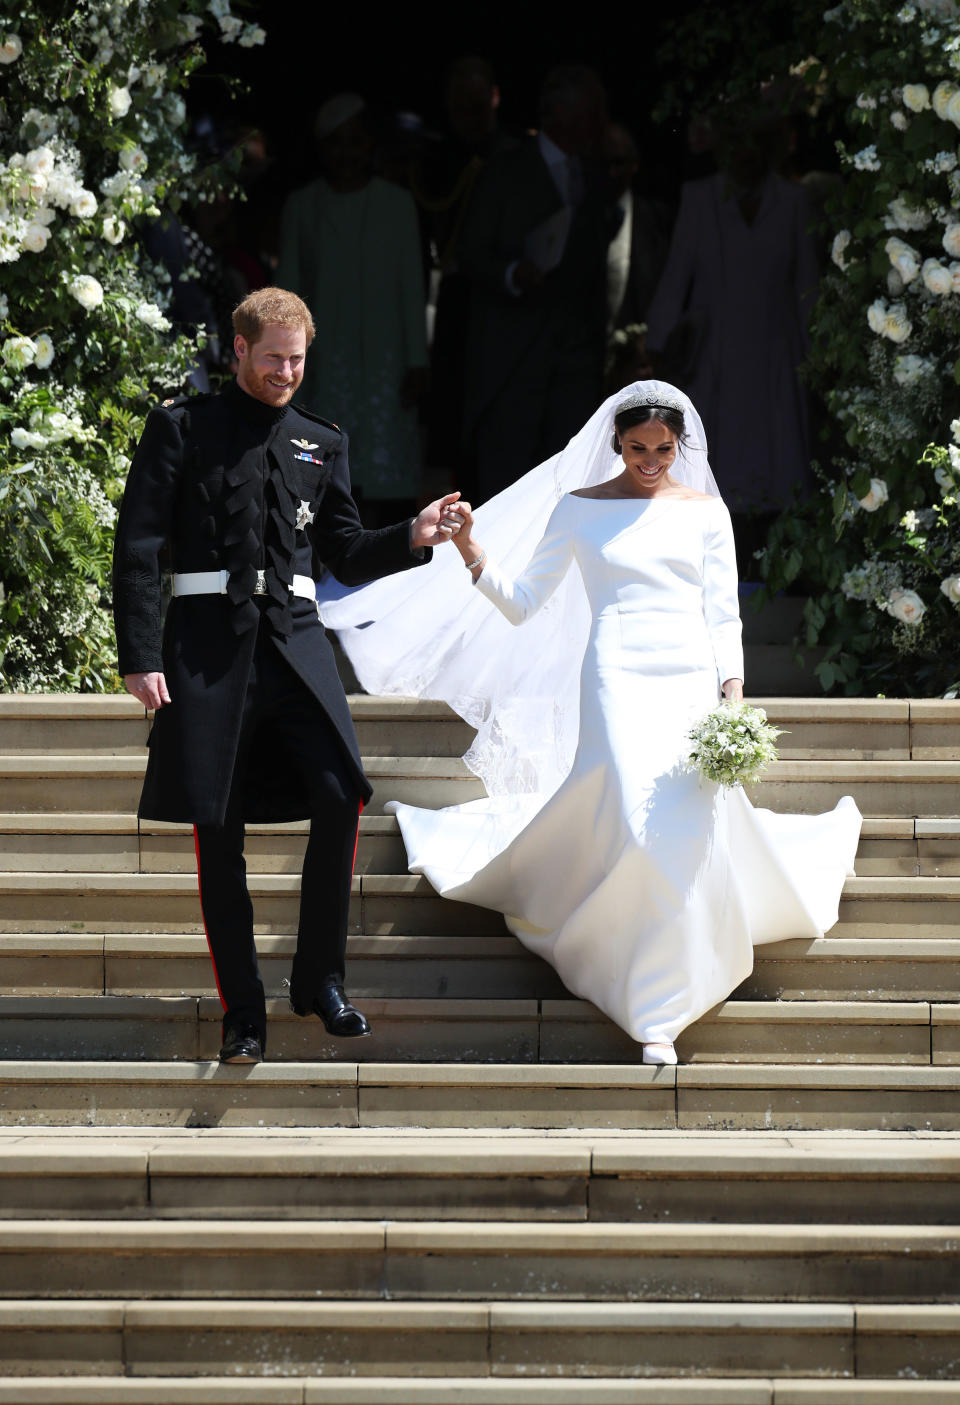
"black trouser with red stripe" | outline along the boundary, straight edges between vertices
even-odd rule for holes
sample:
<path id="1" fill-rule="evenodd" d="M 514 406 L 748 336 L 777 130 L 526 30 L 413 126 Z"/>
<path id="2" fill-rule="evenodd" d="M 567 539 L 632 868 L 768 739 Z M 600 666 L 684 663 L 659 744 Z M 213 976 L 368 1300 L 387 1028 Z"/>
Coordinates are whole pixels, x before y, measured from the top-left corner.
<path id="1" fill-rule="evenodd" d="M 247 692 L 236 765 L 223 826 L 195 825 L 201 907 L 218 990 L 224 1009 L 224 1031 L 247 1023 L 258 1030 L 265 1044 L 266 1026 L 265 999 L 255 951 L 252 903 L 247 889 L 244 850 L 243 796 L 248 760 L 254 748 L 267 747 L 278 768 L 292 767 L 308 789 L 311 816 L 310 833 L 303 865 L 297 946 L 291 976 L 291 998 L 298 1007 L 309 1009 L 325 979 L 344 980 L 348 910 L 361 804 L 344 753 L 320 704 L 268 638 L 261 631 Z"/>

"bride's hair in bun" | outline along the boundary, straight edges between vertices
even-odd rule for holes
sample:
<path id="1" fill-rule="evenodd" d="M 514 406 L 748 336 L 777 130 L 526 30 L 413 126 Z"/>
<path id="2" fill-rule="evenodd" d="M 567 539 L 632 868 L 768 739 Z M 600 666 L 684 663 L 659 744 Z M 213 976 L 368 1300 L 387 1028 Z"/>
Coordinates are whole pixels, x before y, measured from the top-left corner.
<path id="1" fill-rule="evenodd" d="M 628 429 L 652 422 L 660 422 L 675 435 L 681 448 L 687 444 L 687 438 L 684 414 L 679 406 L 646 402 L 636 404 L 626 401 L 617 407 L 614 418 L 614 433 L 612 439 L 612 447 L 615 454 L 620 455 L 622 451 L 622 435 Z"/>

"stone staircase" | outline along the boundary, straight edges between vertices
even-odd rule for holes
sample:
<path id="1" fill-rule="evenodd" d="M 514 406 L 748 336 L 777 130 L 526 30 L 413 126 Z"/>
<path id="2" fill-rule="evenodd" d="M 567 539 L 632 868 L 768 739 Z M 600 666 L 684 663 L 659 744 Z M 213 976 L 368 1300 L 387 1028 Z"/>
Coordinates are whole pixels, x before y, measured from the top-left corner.
<path id="1" fill-rule="evenodd" d="M 440 806 L 480 791 L 460 759 L 470 732 L 441 705 L 357 697 L 352 705 L 377 797 L 362 819 L 351 919 L 350 986 L 374 1021 L 374 1038 L 345 1045 L 287 1013 L 280 986 L 292 953 L 303 826 L 254 829 L 247 845 L 263 970 L 272 998 L 269 1061 L 253 1068 L 218 1067 L 219 1016 L 198 908 L 190 831 L 135 820 L 148 720 L 129 698 L 0 697 L 0 1405 L 254 1402 L 274 1405 L 871 1405 L 960 1402 L 960 712 L 952 702 L 776 700 L 765 705 L 782 728 L 781 761 L 754 798 L 777 810 L 825 809 L 850 792 L 867 817 L 856 868 L 831 934 L 761 947 L 753 976 L 681 1039 L 678 1069 L 640 1066 L 636 1047 L 511 938 L 497 915 L 443 901 L 406 869 L 388 798 Z"/>

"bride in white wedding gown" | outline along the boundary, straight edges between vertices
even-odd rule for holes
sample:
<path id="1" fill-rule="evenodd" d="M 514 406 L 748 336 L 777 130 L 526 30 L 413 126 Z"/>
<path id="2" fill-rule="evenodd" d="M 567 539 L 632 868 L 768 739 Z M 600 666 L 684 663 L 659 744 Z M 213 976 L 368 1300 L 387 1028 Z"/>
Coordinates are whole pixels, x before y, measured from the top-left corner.
<path id="1" fill-rule="evenodd" d="M 450 616 L 448 588 L 393 602 L 382 619 L 368 589 L 324 609 L 324 620 L 339 628 L 363 680 L 389 626 L 398 690 L 445 696 L 481 729 L 471 762 L 486 778 L 490 798 L 437 811 L 394 803 L 412 871 L 424 873 L 442 896 L 499 910 L 522 943 L 552 963 L 571 992 L 594 1003 L 642 1044 L 644 1062 L 676 1062 L 672 1043 L 681 1031 L 724 998 L 751 972 L 755 944 L 821 933 L 835 923 L 844 876 L 852 870 L 861 817 L 847 796 L 826 816 L 790 816 L 753 808 L 741 788 L 725 791 L 686 769 L 689 729 L 724 696 L 742 697 L 743 662 L 732 530 L 706 459 L 702 428 L 690 402 L 671 386 L 646 381 L 604 406 L 564 452 L 473 515 L 465 504 L 456 545 L 481 594 L 511 623 L 519 646 L 499 653 L 506 678 L 492 683 L 486 635 L 473 602 L 429 636 L 435 653 L 416 678 L 396 659 L 399 637 L 409 640 L 410 611 L 424 623 L 441 598 Z M 514 557 L 528 535 L 512 518 L 525 508 L 539 516 L 547 467 L 553 507 L 531 560 L 515 576 L 493 553 Z M 573 755 L 563 756 L 578 717 Z M 569 699 L 579 671 L 579 707 Z M 477 689 L 468 692 L 471 660 Z"/>

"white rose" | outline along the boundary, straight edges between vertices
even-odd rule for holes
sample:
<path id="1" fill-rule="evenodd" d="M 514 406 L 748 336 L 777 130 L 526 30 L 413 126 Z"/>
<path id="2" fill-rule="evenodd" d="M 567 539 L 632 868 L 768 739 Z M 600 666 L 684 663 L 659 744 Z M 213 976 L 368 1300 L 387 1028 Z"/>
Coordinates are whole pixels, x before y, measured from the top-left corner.
<path id="1" fill-rule="evenodd" d="M 878 335 L 882 335 L 885 327 L 887 307 L 883 300 L 877 299 L 867 309 L 867 319 L 871 330 Z"/>
<path id="2" fill-rule="evenodd" d="M 77 195 L 81 188 L 78 181 L 71 172 L 58 168 L 52 172 L 48 179 L 45 194 L 47 201 L 58 208 L 68 209 L 70 205 Z"/>
<path id="3" fill-rule="evenodd" d="M 266 32 L 263 28 L 253 25 L 248 25 L 245 29 L 238 42 L 240 46 L 246 48 L 263 45 L 266 39 Z"/>
<path id="4" fill-rule="evenodd" d="M 55 353 L 54 344 L 48 334 L 42 332 L 35 340 L 36 353 L 34 364 L 40 369 L 47 369 L 53 361 Z"/>
<path id="5" fill-rule="evenodd" d="M 239 18 L 230 14 L 219 17 L 218 21 L 221 32 L 222 42 L 229 43 L 234 41 L 243 28 L 243 21 Z"/>
<path id="6" fill-rule="evenodd" d="M 831 255 L 832 260 L 837 267 L 844 271 L 849 267 L 850 260 L 846 259 L 846 251 L 852 239 L 851 232 L 847 229 L 841 229 L 835 236 L 832 244 Z"/>
<path id="7" fill-rule="evenodd" d="M 47 146 L 43 145 L 29 152 L 25 158 L 23 164 L 28 171 L 48 177 L 54 169 L 55 159 L 53 151 Z"/>
<path id="8" fill-rule="evenodd" d="M 960 447 L 954 444 L 948 445 L 948 452 L 951 468 L 954 474 L 960 473 Z"/>
<path id="9" fill-rule="evenodd" d="M 52 208 L 48 206 L 42 206 L 31 212 L 31 223 L 45 226 L 49 226 L 53 224 L 56 218 L 56 211 Z"/>
<path id="10" fill-rule="evenodd" d="M 929 291 L 939 296 L 947 296 L 952 292 L 953 280 L 951 273 L 937 259 L 929 258 L 923 263 L 922 274 L 924 283 Z"/>
<path id="11" fill-rule="evenodd" d="M 927 609 L 917 592 L 909 590 L 897 590 L 891 594 L 886 607 L 889 613 L 904 624 L 917 625 Z"/>
<path id="12" fill-rule="evenodd" d="M 79 218 L 90 218 L 95 214 L 98 207 L 96 198 L 91 191 L 81 188 L 72 202 L 70 208 L 70 213 Z"/>
<path id="13" fill-rule="evenodd" d="M 904 241 L 896 237 L 892 237 L 886 241 L 885 248 L 892 265 L 901 278 L 904 285 L 908 284 L 916 278 L 920 271 L 920 261 L 919 254 Z"/>
<path id="14" fill-rule="evenodd" d="M 928 211 L 909 205 L 903 197 L 899 196 L 888 204 L 888 216 L 885 221 L 886 227 L 908 231 L 917 231 L 925 229 L 930 222 L 931 217 Z"/>
<path id="15" fill-rule="evenodd" d="M 31 222 L 27 227 L 21 239 L 21 247 L 24 251 L 38 253 L 45 249 L 49 241 L 50 233 L 47 227 L 37 222 Z"/>
<path id="16" fill-rule="evenodd" d="M 122 242 L 126 232 L 125 222 L 119 218 L 111 215 L 104 218 L 102 229 L 104 239 L 113 246 Z"/>
<path id="17" fill-rule="evenodd" d="M 153 88 L 163 85 L 167 70 L 166 65 L 161 63 L 150 63 L 143 72 L 143 81 L 145 86 Z"/>
<path id="18" fill-rule="evenodd" d="M 0 351 L 4 362 L 14 370 L 22 370 L 32 364 L 36 355 L 36 344 L 28 337 L 22 335 L 6 339 Z"/>
<path id="19" fill-rule="evenodd" d="M 132 98 L 128 87 L 115 87 L 111 85 L 109 96 L 109 106 L 111 116 L 116 119 L 120 119 L 127 115 L 132 104 Z"/>
<path id="20" fill-rule="evenodd" d="M 890 340 L 898 344 L 907 340 L 912 332 L 912 325 L 907 316 L 905 306 L 901 303 L 894 303 L 887 310 L 884 321 L 883 334 Z"/>
<path id="21" fill-rule="evenodd" d="M 69 293 L 88 311 L 99 307 L 104 299 L 103 287 L 96 279 L 89 275 L 76 275 L 67 285 Z"/>
<path id="22" fill-rule="evenodd" d="M 101 182 L 101 192 L 110 198 L 115 198 L 124 194 L 129 186 L 131 178 L 127 172 L 120 170 L 110 177 L 104 178 Z"/>
<path id="23" fill-rule="evenodd" d="M 931 102 L 929 90 L 925 84 L 905 84 L 902 90 L 902 99 L 905 106 L 914 113 L 919 113 L 930 108 Z"/>
<path id="24" fill-rule="evenodd" d="M 11 433 L 11 440 L 15 447 L 20 449 L 31 448 L 42 448 L 46 446 L 48 441 L 43 435 L 18 426 Z"/>
<path id="25" fill-rule="evenodd" d="M 945 107 L 944 117 L 955 125 L 960 127 L 960 90 L 956 90 L 950 98 Z"/>
<path id="26" fill-rule="evenodd" d="M 142 322 L 157 331 L 169 330 L 170 324 L 157 305 L 149 302 L 142 302 L 137 306 L 135 316 Z"/>
<path id="27" fill-rule="evenodd" d="M 932 96 L 932 106 L 937 116 L 943 120 L 947 120 L 947 104 L 957 91 L 956 86 L 945 80 L 937 85 Z"/>
<path id="28" fill-rule="evenodd" d="M 121 167 L 127 172 L 138 173 L 146 169 L 147 165 L 147 156 L 140 147 L 130 146 L 125 148 L 120 152 L 119 159 Z"/>
<path id="29" fill-rule="evenodd" d="M 940 590 L 952 604 L 960 604 L 960 576 L 954 575 L 944 579 L 941 583 Z"/>
<path id="30" fill-rule="evenodd" d="M 960 223 L 950 223 L 945 229 L 942 238 L 942 244 L 945 251 L 953 258 L 960 258 Z"/>
<path id="31" fill-rule="evenodd" d="M 890 123 L 899 131 L 905 131 L 909 125 L 909 120 L 905 113 L 896 108 L 890 115 Z"/>
<path id="32" fill-rule="evenodd" d="M 22 52 L 22 42 L 16 34 L 5 33 L 0 42 L 0 63 L 7 64 L 15 62 L 20 56 Z"/>
<path id="33" fill-rule="evenodd" d="M 860 506 L 869 512 L 875 511 L 881 506 L 888 501 L 889 493 L 885 481 L 879 478 L 871 478 L 870 489 L 867 495 L 859 500 Z"/>
<path id="34" fill-rule="evenodd" d="M 230 13 L 230 0 L 208 0 L 207 8 L 210 14 L 218 19 Z"/>
<path id="35" fill-rule="evenodd" d="M 950 427 L 953 437 L 957 444 L 960 445 L 960 418 L 952 420 Z M 4 312 L 0 315 L 6 315 Z"/>

